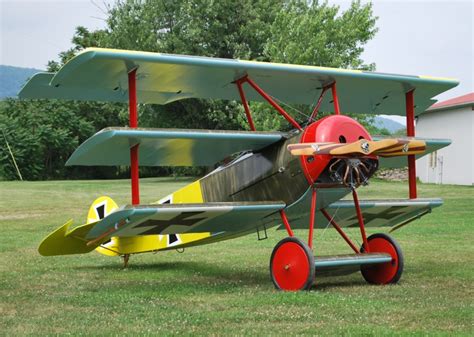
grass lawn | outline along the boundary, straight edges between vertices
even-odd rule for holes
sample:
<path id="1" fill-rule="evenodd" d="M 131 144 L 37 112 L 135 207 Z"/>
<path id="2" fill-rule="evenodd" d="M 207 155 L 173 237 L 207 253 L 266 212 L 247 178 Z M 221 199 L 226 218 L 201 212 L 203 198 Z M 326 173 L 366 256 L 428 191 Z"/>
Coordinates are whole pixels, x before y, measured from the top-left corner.
<path id="1" fill-rule="evenodd" d="M 317 278 L 317 286 L 308 292 L 286 293 L 276 291 L 270 280 L 268 267 L 270 254 L 275 244 L 286 235 L 284 231 L 269 231 L 269 240 L 257 241 L 256 234 L 230 241 L 188 249 L 182 254 L 173 251 L 131 256 L 129 268 L 124 270 L 120 258 L 105 257 L 94 252 L 84 255 L 44 258 L 37 253 L 37 247 L 44 236 L 71 218 L 78 224 L 84 221 L 90 204 L 96 196 L 107 194 L 121 204 L 127 203 L 129 196 L 129 181 L 53 181 L 49 182 L 0 182 L 0 335 L 34 335 L 57 334 L 86 335 L 158 334 L 255 335 L 319 335 L 447 334 L 474 335 L 474 187 L 419 185 L 419 197 L 443 197 L 446 203 L 429 215 L 393 233 L 405 253 L 405 270 L 399 285 L 373 286 L 366 284 L 359 273 L 337 278 Z M 143 203 L 154 201 L 189 182 L 184 179 L 142 179 L 141 190 Z M 361 198 L 385 198 L 406 197 L 407 184 L 375 181 L 370 186 L 359 189 Z M 351 252 L 333 229 L 315 231 L 315 248 L 317 255 Z M 348 234 L 358 239 L 358 229 L 351 229 Z M 296 233 L 306 238 L 306 230 Z M 369 229 L 369 235 L 377 230 Z"/>

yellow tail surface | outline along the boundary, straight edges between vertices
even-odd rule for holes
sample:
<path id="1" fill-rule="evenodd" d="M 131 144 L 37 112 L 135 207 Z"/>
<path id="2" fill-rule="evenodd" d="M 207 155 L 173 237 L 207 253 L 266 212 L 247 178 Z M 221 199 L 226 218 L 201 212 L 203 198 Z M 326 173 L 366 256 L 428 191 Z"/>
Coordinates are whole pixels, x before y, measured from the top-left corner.
<path id="1" fill-rule="evenodd" d="M 96 248 L 96 250 L 102 254 L 110 256 L 138 253 L 174 248 L 178 248 L 184 245 L 210 237 L 211 233 L 205 233 L 182 234 L 158 235 L 151 235 L 131 237 L 112 237 L 110 241 Z M 196 181 L 169 195 L 156 202 L 157 204 L 170 203 L 176 204 L 183 203 L 203 203 L 203 199 L 199 180 Z M 97 219 L 93 217 L 97 212 L 93 210 L 94 204 L 93 204 L 89 213 L 93 215 L 87 219 L 93 221 Z"/>
<path id="2" fill-rule="evenodd" d="M 101 242 L 97 242 L 91 245 L 85 238 L 90 229 L 99 221 L 119 208 L 117 204 L 109 197 L 103 196 L 98 198 L 93 202 L 88 211 L 86 224 L 70 230 L 73 222 L 72 219 L 70 220 L 50 234 L 43 240 L 38 249 L 40 254 L 46 256 L 88 253 L 94 249 L 99 253 L 110 256 L 138 253 L 174 248 L 179 248 L 184 245 L 210 237 L 211 233 L 176 234 L 164 235 L 151 235 L 131 237 L 113 237 L 109 240 L 105 240 Z M 157 204 L 168 203 L 202 203 L 203 200 L 199 181 L 196 181 L 158 201 Z"/>
<path id="3" fill-rule="evenodd" d="M 74 221 L 71 219 L 46 237 L 41 243 L 38 249 L 39 253 L 44 256 L 66 255 L 73 254 L 80 254 L 87 253 L 95 249 L 100 243 L 99 241 L 96 245 L 88 246 L 85 237 L 88 232 L 96 223 L 92 223 L 76 227 L 72 230 L 69 229 Z"/>
<path id="4" fill-rule="evenodd" d="M 70 231 L 70 227 L 74 224 L 72 219 L 67 222 L 46 237 L 41 243 L 38 249 L 39 253 L 44 256 L 64 255 L 73 254 L 80 254 L 87 253 L 99 247 L 102 242 L 89 243 L 85 238 L 90 229 L 95 226 L 96 223 L 109 214 L 118 209 L 117 205 L 111 198 L 103 196 L 95 200 L 89 210 L 86 224 L 76 227 Z"/>

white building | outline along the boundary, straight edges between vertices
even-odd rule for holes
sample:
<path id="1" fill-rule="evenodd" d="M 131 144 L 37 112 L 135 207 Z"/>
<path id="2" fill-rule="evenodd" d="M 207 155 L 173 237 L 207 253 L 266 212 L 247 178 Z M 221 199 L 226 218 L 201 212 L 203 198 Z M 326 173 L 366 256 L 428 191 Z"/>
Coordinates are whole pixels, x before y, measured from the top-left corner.
<path id="1" fill-rule="evenodd" d="M 452 143 L 447 147 L 434 152 L 416 161 L 416 167 L 417 175 L 422 182 L 442 184 L 474 185 L 474 92 L 435 104 L 418 117 L 416 125 L 416 136 L 428 138 L 438 138 L 451 139 Z"/>

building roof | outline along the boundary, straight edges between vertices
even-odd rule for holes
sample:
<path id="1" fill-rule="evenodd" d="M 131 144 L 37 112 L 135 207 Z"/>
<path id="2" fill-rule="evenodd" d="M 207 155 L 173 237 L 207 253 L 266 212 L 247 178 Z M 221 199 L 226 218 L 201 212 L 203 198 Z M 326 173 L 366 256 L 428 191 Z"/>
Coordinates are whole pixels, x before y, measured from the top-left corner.
<path id="1" fill-rule="evenodd" d="M 474 106 L 474 92 L 472 92 L 467 94 L 450 99 L 436 103 L 426 110 L 429 111 L 448 110 L 456 108 L 458 108 L 466 106 Z"/>

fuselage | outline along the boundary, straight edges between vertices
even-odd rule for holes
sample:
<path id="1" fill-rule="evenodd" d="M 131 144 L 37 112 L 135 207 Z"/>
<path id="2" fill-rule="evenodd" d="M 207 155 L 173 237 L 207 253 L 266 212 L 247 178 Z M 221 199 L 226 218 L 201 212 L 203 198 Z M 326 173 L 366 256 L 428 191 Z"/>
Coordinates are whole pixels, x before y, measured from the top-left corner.
<path id="1" fill-rule="evenodd" d="M 300 142 L 302 133 L 288 134 L 288 137 L 257 152 L 242 154 L 233 161 L 217 169 L 204 177 L 200 181 L 204 202 L 241 202 L 264 201 L 282 201 L 289 205 L 299 199 L 310 186 L 304 174 L 300 162 L 300 158 L 291 155 L 287 149 L 287 145 Z"/>
<path id="2" fill-rule="evenodd" d="M 308 222 L 310 207 L 310 189 L 315 186 L 318 190 L 316 209 L 323 208 L 340 199 L 350 192 L 349 186 L 345 185 L 330 170 L 334 162 L 330 155 L 306 156 L 293 156 L 287 149 L 288 144 L 319 142 L 353 142 L 362 138 L 370 140 L 370 136 L 361 125 L 348 116 L 329 116 L 309 125 L 302 131 L 294 131 L 287 134 L 283 139 L 260 150 L 242 153 L 229 163 L 222 165 L 204 177 L 161 199 L 158 203 L 204 203 L 227 202 L 271 202 L 282 201 L 287 205 L 285 210 L 290 221 Z M 165 235 L 149 235 L 112 240 L 113 249 L 124 254 L 179 248 L 229 239 L 250 233 L 246 231 L 229 233 L 224 232 L 212 233 Z M 278 225 L 281 221 L 278 213 L 255 226 L 263 225 L 267 228 Z M 110 252 L 97 248 L 101 252 L 111 256 Z M 371 169 L 366 179 L 376 170 Z"/>

